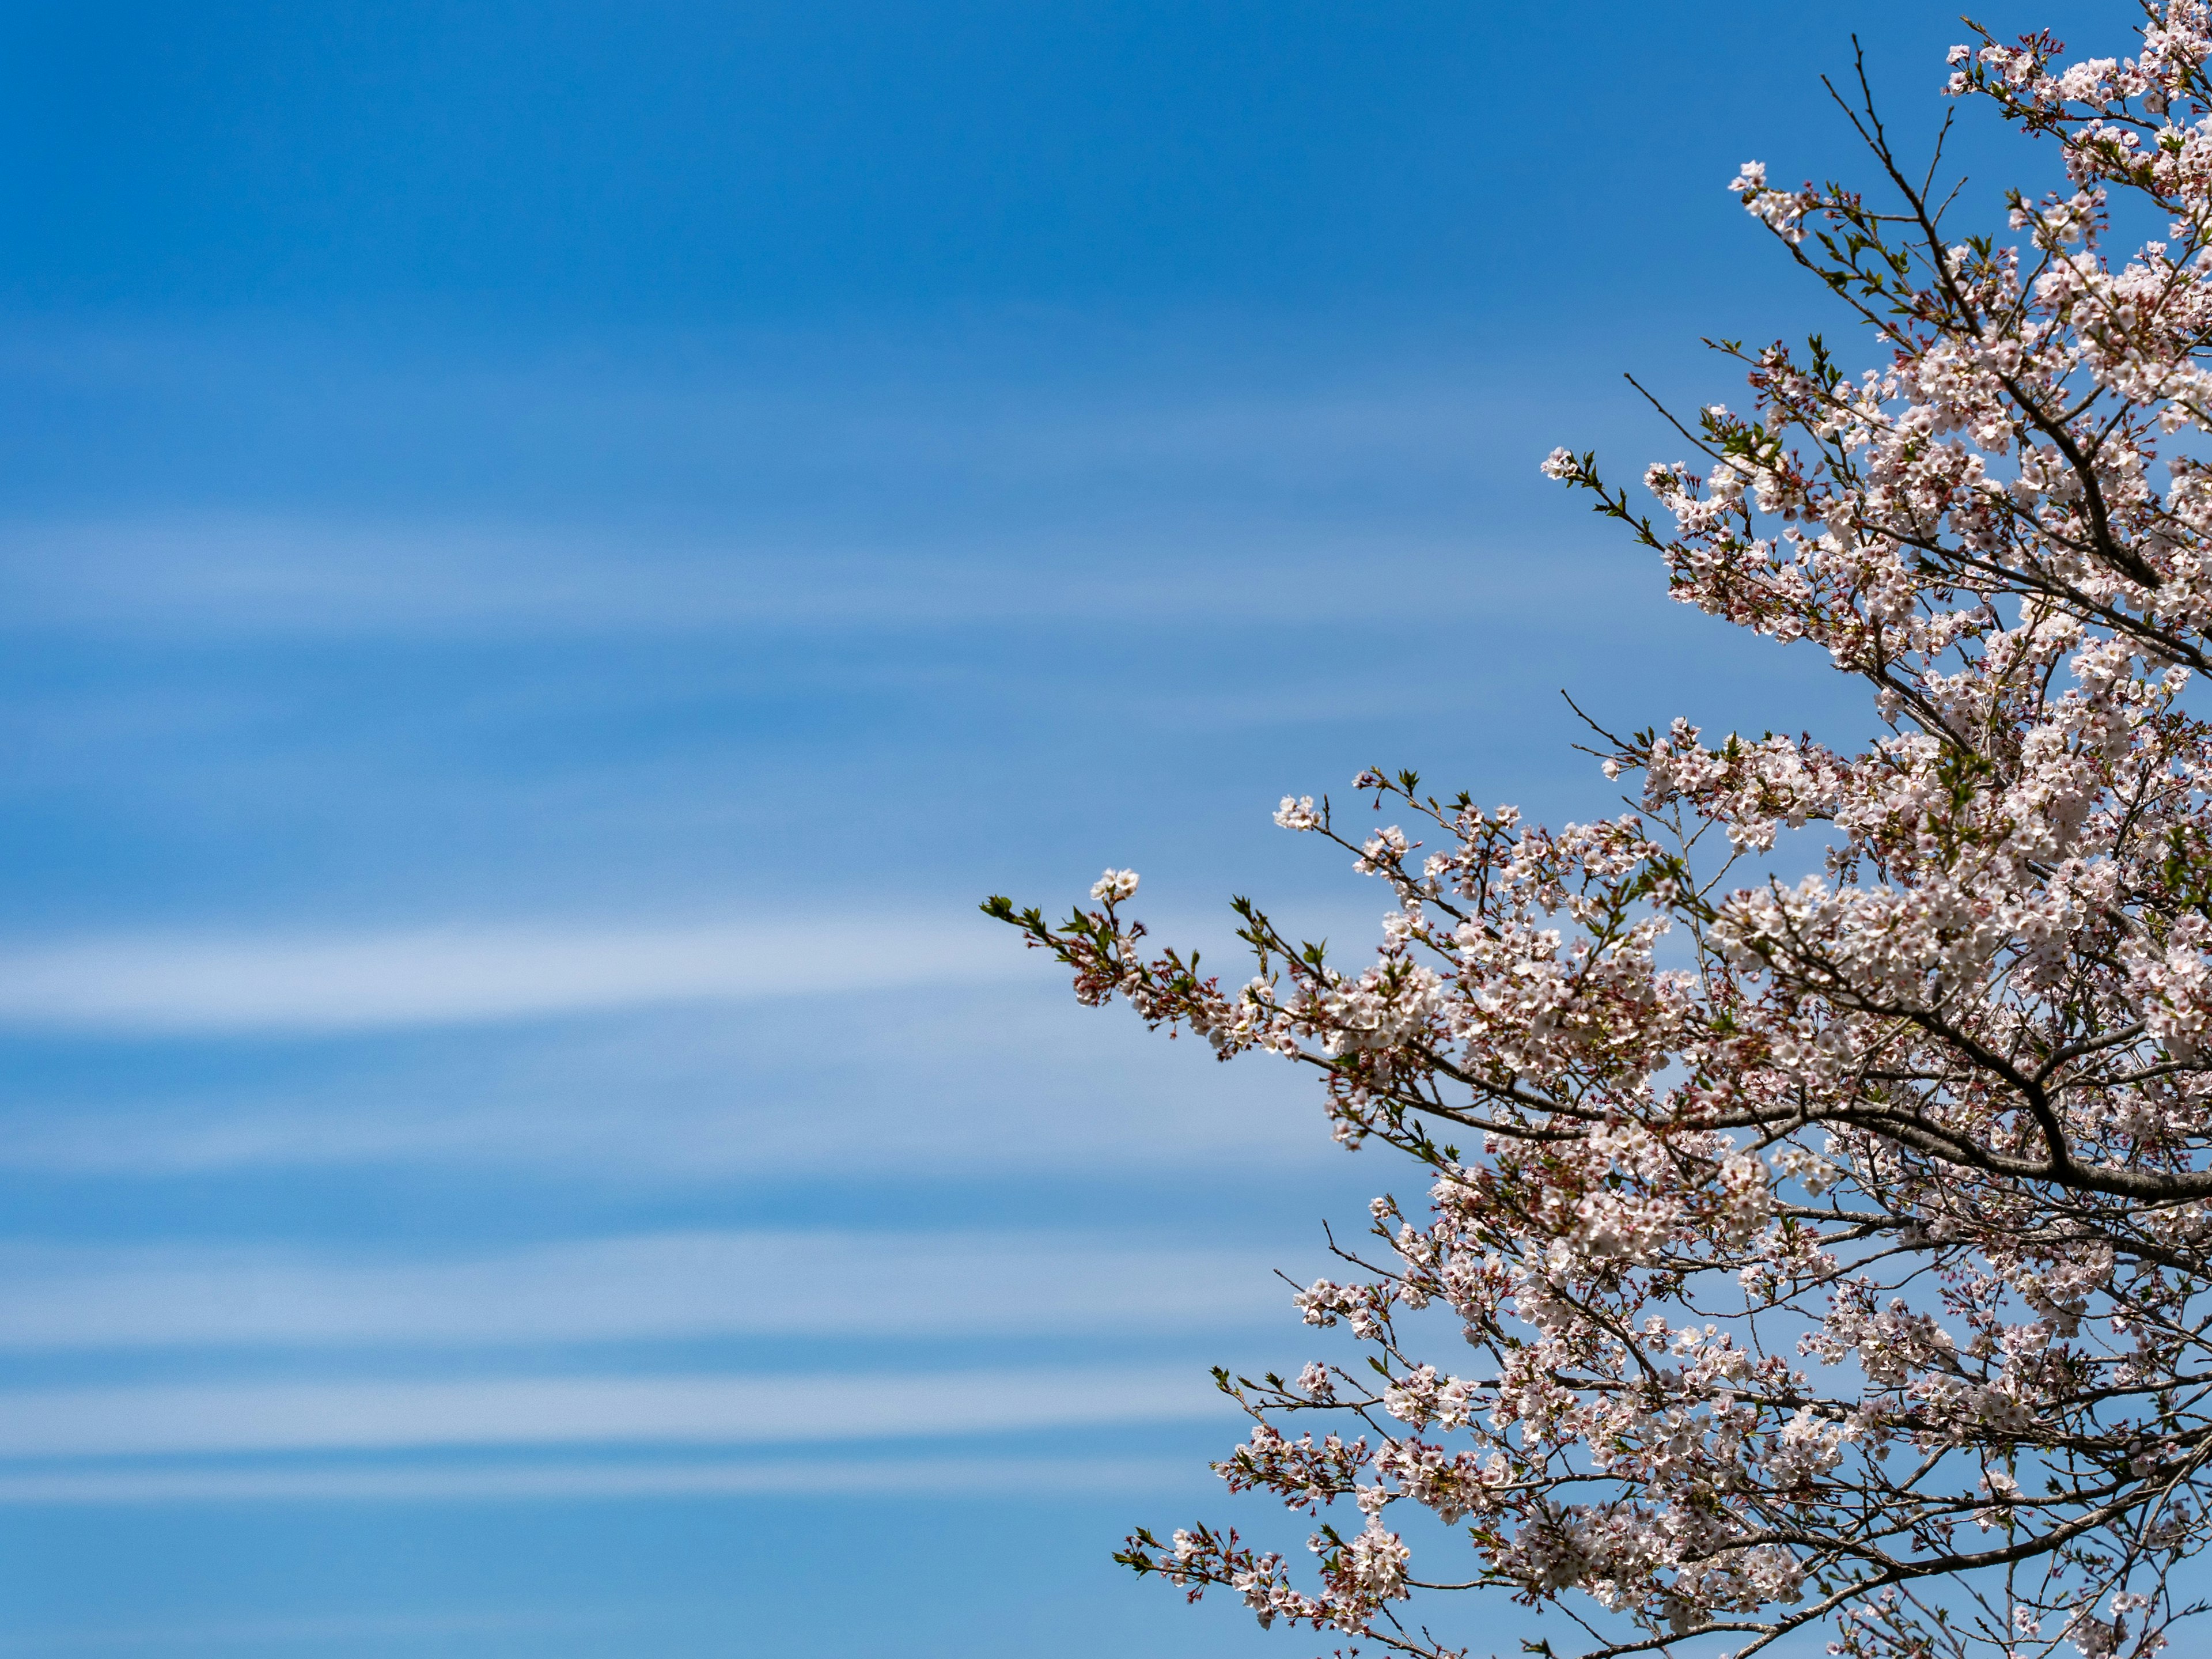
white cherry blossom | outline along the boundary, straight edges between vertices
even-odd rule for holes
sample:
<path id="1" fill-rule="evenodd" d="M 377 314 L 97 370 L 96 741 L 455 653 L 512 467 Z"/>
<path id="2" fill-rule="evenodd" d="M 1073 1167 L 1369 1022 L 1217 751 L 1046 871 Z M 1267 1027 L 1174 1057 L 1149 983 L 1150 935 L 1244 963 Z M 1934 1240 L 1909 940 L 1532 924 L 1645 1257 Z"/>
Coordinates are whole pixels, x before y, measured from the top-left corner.
<path id="1" fill-rule="evenodd" d="M 1196 1595 L 1225 1588 L 1259 1618 L 1431 1659 L 1468 1652 L 1480 1626 L 1452 1604 L 1494 1594 L 1553 1610 L 1550 1653 L 1749 1655 L 1814 1626 L 1846 1659 L 2144 1659 L 2188 1609 L 2172 1574 L 2212 1528 L 2212 729 L 2196 681 L 2212 660 L 2212 21 L 2203 0 L 2148 9 L 2132 52 L 2069 59 L 2050 37 L 1976 38 L 1948 53 L 1943 89 L 2046 140 L 2051 188 L 1974 206 L 1893 153 L 1869 101 L 1850 106 L 1889 197 L 1776 185 L 1755 161 L 1729 183 L 1748 214 L 1864 325 L 1869 362 L 1846 365 L 1840 344 L 1722 346 L 1748 374 L 1745 412 L 1709 404 L 1633 495 L 1565 448 L 1541 463 L 1658 557 L 1675 599 L 1778 642 L 1810 642 L 1869 694 L 1863 740 L 1705 732 L 1686 719 L 1591 741 L 1632 796 L 1620 817 L 1553 829 L 1374 769 L 1353 781 L 1373 821 L 1315 796 L 1285 796 L 1275 822 L 1330 843 L 1389 893 L 1374 954 L 1341 960 L 1237 903 L 1255 971 L 1232 990 L 1122 914 L 1137 878 L 1111 869 L 1065 924 L 996 899 L 987 907 L 1073 969 L 1079 997 L 1204 1036 L 1224 1060 L 1258 1049 L 1312 1071 L 1337 1138 L 1401 1153 L 1420 1201 L 1376 1200 L 1371 1240 L 1291 1299 L 1325 1352 L 1289 1379 L 1218 1376 L 1253 1419 L 1219 1474 L 1308 1517 L 1273 1551 L 1206 1526 L 1133 1536 L 1121 1559 Z M 1458 1530 L 1439 1544 L 1407 1523 L 1422 1510 Z"/>

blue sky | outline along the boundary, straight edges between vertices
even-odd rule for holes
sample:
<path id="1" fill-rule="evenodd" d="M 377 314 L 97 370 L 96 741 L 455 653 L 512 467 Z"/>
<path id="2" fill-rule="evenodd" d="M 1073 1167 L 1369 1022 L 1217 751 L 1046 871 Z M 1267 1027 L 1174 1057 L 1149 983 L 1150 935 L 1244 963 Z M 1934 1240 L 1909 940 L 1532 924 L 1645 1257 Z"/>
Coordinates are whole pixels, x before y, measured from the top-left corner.
<path id="1" fill-rule="evenodd" d="M 1821 317 L 1723 188 L 1747 155 L 1787 179 L 1855 165 L 1816 86 L 1861 31 L 1907 137 L 1930 131 L 1950 22 L 1924 6 L 482 4 L 18 4 L 0 14 L 0 1655 L 1224 1655 L 1308 1650 L 1129 1579 L 1105 1559 L 1129 1524 L 1223 1515 L 1295 1547 L 1304 1528 L 1213 1494 L 1201 1462 L 1232 1442 L 1204 1368 L 1296 1364 L 1316 1352 L 1271 1271 L 1319 1272 L 1321 1235 L 1400 1172 L 1332 1151 L 1302 1085 L 1085 1011 L 972 908 L 987 892 L 1064 904 L 1109 864 L 1136 866 L 1164 932 L 1223 943 L 1231 890 L 1345 940 L 1378 908 L 1354 879 L 1269 826 L 1272 803 L 1385 761 L 1554 820 L 1606 810 L 1557 689 L 1614 719 L 1795 726 L 1851 718 L 1819 662 L 1747 645 L 1665 601 L 1662 578 L 1534 473 L 1554 442 L 1601 447 L 1625 475 L 1674 446 L 1618 377 L 1627 368 L 1686 403 L 1735 394 L 1698 334 L 1770 335 Z M 1519 1630 L 1488 1607 L 1462 1639 Z M 2068 6 L 1991 21 L 2069 24 Z"/>

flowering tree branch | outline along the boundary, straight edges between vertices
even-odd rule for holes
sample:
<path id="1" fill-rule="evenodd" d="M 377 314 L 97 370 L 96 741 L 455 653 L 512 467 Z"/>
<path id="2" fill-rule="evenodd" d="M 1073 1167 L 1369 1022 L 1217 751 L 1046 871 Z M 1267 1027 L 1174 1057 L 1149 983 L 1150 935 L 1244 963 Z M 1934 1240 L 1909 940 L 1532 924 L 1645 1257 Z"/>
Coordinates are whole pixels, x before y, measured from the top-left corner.
<path id="1" fill-rule="evenodd" d="M 1688 722 L 1595 740 L 1607 775 L 1638 782 L 1624 817 L 1551 830 L 1374 769 L 1354 786 L 1395 824 L 1347 831 L 1328 799 L 1285 799 L 1276 822 L 1334 845 L 1392 896 L 1375 957 L 1347 968 L 1237 900 L 1255 975 L 1229 989 L 1125 915 L 1138 878 L 1111 870 L 1065 923 L 994 898 L 985 907 L 1073 970 L 1078 997 L 1204 1036 L 1224 1058 L 1266 1049 L 1317 1073 L 1338 1139 L 1392 1146 L 1425 1171 L 1423 1208 L 1375 1201 L 1373 1250 L 1296 1295 L 1308 1324 L 1346 1328 L 1370 1363 L 1219 1382 L 1251 1415 L 1250 1437 L 1216 1468 L 1228 1484 L 1320 1516 L 1311 1579 L 1228 1530 L 1136 1533 L 1121 1559 L 1188 1590 L 1232 1590 L 1259 1616 L 1432 1658 L 1468 1651 L 1412 1620 L 1412 1603 L 1488 1589 L 1564 1614 L 1586 1656 L 1756 1650 L 1817 1623 L 1850 1659 L 2153 1654 L 2186 1614 L 2172 1570 L 2207 1540 L 2212 1431 L 2212 738 L 2191 689 L 2212 660 L 2212 86 L 2206 0 L 2148 9 L 2134 57 L 2069 63 L 2047 35 L 1954 47 L 1948 90 L 2055 144 L 2063 191 L 2004 200 L 2010 238 L 1946 229 L 1958 205 L 1896 156 L 1861 76 L 1838 96 L 1877 164 L 1888 206 L 1834 185 L 1780 189 L 1753 162 L 1732 183 L 1745 208 L 1875 337 L 1881 365 L 1851 374 L 1817 336 L 1801 349 L 1716 343 L 1748 372 L 1750 413 L 1711 405 L 1676 429 L 1696 456 L 1647 470 L 1650 510 L 1565 449 L 1544 465 L 1664 561 L 1674 597 L 1778 641 L 1810 641 L 1871 688 L 1875 736 L 1856 750 L 1772 733 L 1709 739 Z M 1407 1505 L 1463 1532 L 1435 1568 L 1416 1569 Z M 2116 216 L 2159 233 L 2112 256 Z"/>

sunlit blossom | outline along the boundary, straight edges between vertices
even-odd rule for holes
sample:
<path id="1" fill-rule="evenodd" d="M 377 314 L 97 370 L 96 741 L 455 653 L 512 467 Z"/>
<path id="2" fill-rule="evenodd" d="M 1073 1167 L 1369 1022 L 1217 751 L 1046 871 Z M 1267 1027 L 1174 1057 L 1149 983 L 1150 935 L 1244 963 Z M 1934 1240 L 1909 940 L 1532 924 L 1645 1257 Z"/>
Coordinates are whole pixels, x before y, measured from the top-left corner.
<path id="1" fill-rule="evenodd" d="M 1634 495 L 1564 447 L 1541 463 L 1656 555 L 1677 599 L 1773 641 L 1808 643 L 1869 690 L 1868 738 L 1709 732 L 1687 720 L 1588 740 L 1637 810 L 1554 830 L 1373 769 L 1353 780 L 1355 805 L 1285 795 L 1275 822 L 1329 842 L 1390 893 L 1378 948 L 1362 960 L 1334 956 L 1239 902 L 1256 971 L 1231 990 L 1118 913 L 1136 878 L 1111 870 L 1067 923 L 990 904 L 1073 970 L 1078 994 L 1205 1037 L 1224 1059 L 1261 1049 L 1314 1071 L 1336 1137 L 1406 1154 L 1424 1189 L 1419 1207 L 1377 1199 L 1370 1240 L 1291 1299 L 1328 1353 L 1286 1380 L 1221 1378 L 1254 1420 L 1221 1476 L 1313 1517 L 1310 1569 L 1208 1527 L 1133 1537 L 1123 1559 L 1197 1595 L 1227 1587 L 1257 1615 L 1416 1655 L 1456 1655 L 1445 1586 L 1565 1608 L 1547 1650 L 1751 1652 L 1817 1622 L 1847 1659 L 2148 1658 L 2184 1611 L 2166 1578 L 2212 1532 L 2212 732 L 2193 687 L 2212 655 L 2212 84 L 2204 0 L 2173 0 L 2148 12 L 2135 55 L 2066 60 L 2047 36 L 1954 46 L 1945 88 L 2056 143 L 2058 187 L 2003 203 L 2004 235 L 1969 234 L 1865 108 L 1856 116 L 1902 205 L 1827 187 L 1781 190 L 1747 162 L 1728 188 L 1872 332 L 1873 365 L 1845 366 L 1833 345 L 1727 347 L 1748 373 L 1747 412 L 1709 404 Z M 1423 1510 L 1461 1530 L 1415 1548 L 1401 1517 Z M 2114 222 L 2156 222 L 2159 237 L 2113 253 Z"/>

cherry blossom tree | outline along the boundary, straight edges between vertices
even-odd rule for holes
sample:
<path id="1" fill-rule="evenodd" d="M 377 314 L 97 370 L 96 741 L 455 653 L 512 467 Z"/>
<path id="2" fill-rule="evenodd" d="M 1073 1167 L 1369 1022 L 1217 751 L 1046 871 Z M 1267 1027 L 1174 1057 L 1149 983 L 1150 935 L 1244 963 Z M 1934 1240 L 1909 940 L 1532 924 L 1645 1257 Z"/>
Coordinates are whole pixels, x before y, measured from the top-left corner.
<path id="1" fill-rule="evenodd" d="M 1377 818 L 1286 798 L 1276 823 L 1336 846 L 1390 892 L 1374 958 L 1343 966 L 1238 901 L 1256 975 L 1226 988 L 1128 915 L 1137 876 L 1111 870 L 1065 924 L 994 898 L 986 907 L 1073 969 L 1077 996 L 1202 1036 L 1225 1058 L 1264 1049 L 1316 1072 L 1339 1140 L 1383 1143 L 1418 1164 L 1425 1204 L 1375 1201 L 1373 1240 L 1295 1298 L 1309 1325 L 1342 1328 L 1369 1359 L 1221 1383 L 1250 1413 L 1250 1437 L 1215 1467 L 1227 1484 L 1319 1517 L 1306 1566 L 1213 1527 L 1134 1534 L 1121 1559 L 1197 1596 L 1220 1588 L 1273 1620 L 1413 1655 L 1468 1653 L 1448 1624 L 1491 1590 L 1546 1610 L 1544 1653 L 1748 1655 L 1812 1626 L 1850 1659 L 2153 1654 L 2194 1606 L 2179 1568 L 2212 1524 L 2212 730 L 2193 685 L 2212 660 L 2212 20 L 2204 0 L 2147 9 L 2132 57 L 2069 62 L 2048 35 L 1955 46 L 1946 90 L 2039 138 L 2060 189 L 2005 198 L 2010 230 L 1968 234 L 1941 177 L 1895 155 L 1861 76 L 1844 98 L 1882 191 L 1780 187 L 1748 163 L 1730 187 L 1790 258 L 1871 331 L 1873 368 L 1849 370 L 1829 345 L 1722 348 L 1748 370 L 1750 412 L 1711 406 L 1678 428 L 1687 459 L 1644 473 L 1655 509 L 1565 449 L 1543 465 L 1665 562 L 1674 597 L 1777 641 L 1810 641 L 1871 690 L 1864 746 L 1668 727 L 1592 739 L 1608 775 L 1632 781 L 1624 817 L 1551 830 L 1376 770 L 1354 780 Z"/>

